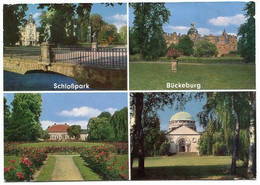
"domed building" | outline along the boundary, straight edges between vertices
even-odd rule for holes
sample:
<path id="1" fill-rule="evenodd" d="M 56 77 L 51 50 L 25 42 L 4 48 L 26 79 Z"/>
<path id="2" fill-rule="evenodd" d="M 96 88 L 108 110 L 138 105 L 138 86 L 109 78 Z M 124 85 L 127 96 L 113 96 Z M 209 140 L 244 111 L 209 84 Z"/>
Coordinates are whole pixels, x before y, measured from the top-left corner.
<path id="1" fill-rule="evenodd" d="M 197 132 L 194 118 L 189 113 L 185 112 L 180 112 L 173 115 L 170 120 L 169 128 L 167 134 L 170 144 L 170 152 L 172 153 L 185 152 L 199 152 L 198 147 L 198 142 L 200 137 L 200 133 Z"/>

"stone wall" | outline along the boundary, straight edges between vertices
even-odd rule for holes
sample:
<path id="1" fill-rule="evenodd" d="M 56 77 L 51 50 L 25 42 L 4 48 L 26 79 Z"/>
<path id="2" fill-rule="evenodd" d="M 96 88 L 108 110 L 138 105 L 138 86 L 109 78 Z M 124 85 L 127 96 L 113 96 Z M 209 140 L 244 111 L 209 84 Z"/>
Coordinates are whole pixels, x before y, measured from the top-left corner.
<path id="1" fill-rule="evenodd" d="M 17 73 L 24 74 L 31 71 L 36 71 L 41 70 L 39 71 L 53 72 L 67 76 L 72 78 L 76 80 L 78 84 L 89 84 L 90 88 L 96 89 L 123 90 L 127 89 L 127 71 L 128 70 L 99 68 L 95 67 L 83 66 L 73 64 L 65 63 L 52 63 L 49 65 L 33 60 L 27 59 L 12 58 L 8 57 L 4 57 L 4 70 L 5 70 Z"/>

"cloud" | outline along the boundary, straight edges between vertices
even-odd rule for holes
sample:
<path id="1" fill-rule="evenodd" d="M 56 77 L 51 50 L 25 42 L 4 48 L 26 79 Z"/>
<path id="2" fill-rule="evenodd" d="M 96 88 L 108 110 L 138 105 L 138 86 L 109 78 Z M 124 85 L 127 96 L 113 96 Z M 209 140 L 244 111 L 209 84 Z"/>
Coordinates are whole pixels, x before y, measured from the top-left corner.
<path id="1" fill-rule="evenodd" d="M 197 29 L 199 34 L 203 36 L 204 35 L 208 35 L 212 34 L 211 30 L 207 28 L 201 28 L 201 27 Z"/>
<path id="2" fill-rule="evenodd" d="M 183 26 L 172 26 L 170 25 L 165 28 L 169 30 L 171 30 L 169 31 L 183 34 L 187 34 L 187 32 L 190 28 L 191 27 Z"/>
<path id="3" fill-rule="evenodd" d="M 48 126 L 52 126 L 55 122 L 58 125 L 67 123 L 69 125 L 80 125 L 82 129 L 86 129 L 87 128 L 88 120 L 81 120 L 77 121 L 73 120 L 67 121 L 59 122 L 48 120 L 43 120 L 41 121 L 40 121 L 42 125 L 42 127 L 45 131 L 48 127 Z"/>
<path id="4" fill-rule="evenodd" d="M 98 109 L 97 109 L 90 107 L 82 106 L 84 107 L 74 108 L 71 110 L 64 110 L 59 113 L 59 115 L 63 116 L 82 117 L 96 117 L 102 112 Z"/>
<path id="5" fill-rule="evenodd" d="M 208 20 L 209 22 L 210 23 L 216 26 L 222 26 L 237 25 L 237 26 L 244 23 L 245 22 L 245 18 L 244 15 L 240 14 L 235 15 L 230 17 L 224 17 L 220 16 L 215 18 L 212 18 Z"/>
<path id="6" fill-rule="evenodd" d="M 37 12 L 39 13 L 35 13 L 33 16 L 34 19 L 37 19 L 40 15 L 41 17 L 41 13 Z"/>
<path id="7" fill-rule="evenodd" d="M 127 25 L 127 15 L 125 14 L 118 14 L 118 13 L 114 15 L 109 17 L 108 19 L 111 20 L 112 23 L 111 24 L 115 25 L 117 28 L 118 33 L 120 29 L 120 28 Z"/>
<path id="8" fill-rule="evenodd" d="M 112 116 L 116 110 L 117 112 L 117 109 L 115 108 L 106 108 L 105 111 L 109 112 Z"/>

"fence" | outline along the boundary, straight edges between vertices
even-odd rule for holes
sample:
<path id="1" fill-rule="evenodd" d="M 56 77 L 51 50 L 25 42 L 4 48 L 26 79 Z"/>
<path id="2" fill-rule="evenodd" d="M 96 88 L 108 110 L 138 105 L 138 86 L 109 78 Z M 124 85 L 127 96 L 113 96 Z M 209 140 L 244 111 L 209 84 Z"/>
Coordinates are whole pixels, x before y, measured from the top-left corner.
<path id="1" fill-rule="evenodd" d="M 74 63 L 80 65 L 93 66 L 103 68 L 113 68 L 126 69 L 127 67 L 127 49 L 125 48 L 99 48 L 95 49 L 89 48 L 54 48 L 52 49 L 54 56 L 53 62 Z"/>
<path id="2" fill-rule="evenodd" d="M 52 48 L 53 58 L 52 62 L 63 63 L 71 63 L 79 65 L 92 66 L 102 68 L 125 69 L 127 68 L 127 48 L 102 48 L 92 49 L 91 47 L 77 48 L 76 47 L 72 48 L 66 48 Z M 24 59 L 32 59 L 37 61 L 41 60 L 41 47 L 4 47 L 4 57 L 12 57 Z"/>
<path id="3" fill-rule="evenodd" d="M 24 59 L 31 59 L 39 61 L 41 56 L 41 48 L 39 47 L 4 47 L 3 53 L 5 57 L 17 58 Z"/>

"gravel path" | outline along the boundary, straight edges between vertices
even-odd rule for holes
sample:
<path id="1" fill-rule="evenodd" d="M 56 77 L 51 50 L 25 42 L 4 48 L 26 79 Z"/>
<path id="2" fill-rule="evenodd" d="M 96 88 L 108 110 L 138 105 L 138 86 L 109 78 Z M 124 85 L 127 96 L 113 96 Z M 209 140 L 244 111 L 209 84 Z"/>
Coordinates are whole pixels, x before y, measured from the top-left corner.
<path id="1" fill-rule="evenodd" d="M 83 181 L 83 179 L 81 175 L 79 170 L 75 164 L 73 160 L 73 156 L 71 155 L 55 155 L 56 157 L 56 162 L 52 176 L 51 182 L 52 181 Z"/>

